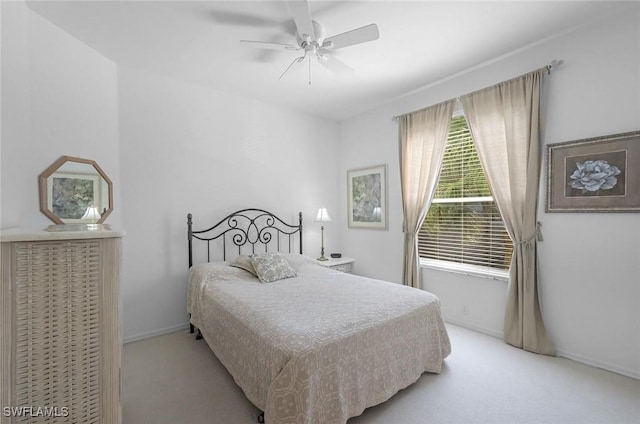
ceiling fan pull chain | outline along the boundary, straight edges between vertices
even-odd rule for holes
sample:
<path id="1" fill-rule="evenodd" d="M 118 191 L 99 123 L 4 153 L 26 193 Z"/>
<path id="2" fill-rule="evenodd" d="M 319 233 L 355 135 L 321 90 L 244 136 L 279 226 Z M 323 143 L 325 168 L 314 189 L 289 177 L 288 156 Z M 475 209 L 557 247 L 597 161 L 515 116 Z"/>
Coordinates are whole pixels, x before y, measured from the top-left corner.
<path id="1" fill-rule="evenodd" d="M 308 75 L 309 73 L 308 79 L 308 83 L 310 87 L 311 85 L 311 58 L 309 58 L 309 70 Z"/>
<path id="2" fill-rule="evenodd" d="M 281 80 L 283 77 L 287 72 L 293 65 L 294 63 L 298 63 L 305 58 L 302 56 L 294 59 L 280 76 L 278 79 Z"/>

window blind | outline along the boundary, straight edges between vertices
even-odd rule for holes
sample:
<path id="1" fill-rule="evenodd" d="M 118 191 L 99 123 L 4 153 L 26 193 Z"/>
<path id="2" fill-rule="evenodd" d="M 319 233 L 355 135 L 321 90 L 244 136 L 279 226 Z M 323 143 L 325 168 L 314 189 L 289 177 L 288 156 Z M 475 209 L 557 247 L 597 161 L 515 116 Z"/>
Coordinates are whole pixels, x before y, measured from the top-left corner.
<path id="1" fill-rule="evenodd" d="M 431 206 L 418 234 L 418 245 L 419 255 L 424 258 L 504 269 L 508 269 L 513 248 L 511 240 L 505 229 L 503 221 L 491 194 L 487 180 L 476 151 L 465 117 L 461 116 L 452 119 L 437 187 Z"/>

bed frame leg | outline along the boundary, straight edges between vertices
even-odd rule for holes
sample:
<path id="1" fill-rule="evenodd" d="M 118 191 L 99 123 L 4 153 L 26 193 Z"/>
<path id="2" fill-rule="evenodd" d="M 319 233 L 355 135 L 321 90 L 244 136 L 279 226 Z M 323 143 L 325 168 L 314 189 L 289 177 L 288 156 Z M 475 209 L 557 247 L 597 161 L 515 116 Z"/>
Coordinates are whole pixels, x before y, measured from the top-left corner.
<path id="1" fill-rule="evenodd" d="M 203 336 L 200 330 L 199 328 L 196 336 L 196 340 L 200 340 L 203 339 Z"/>
<path id="2" fill-rule="evenodd" d="M 258 423 L 262 423 L 266 422 L 264 420 L 264 412 L 262 412 L 257 418 Z"/>
<path id="3" fill-rule="evenodd" d="M 193 334 L 194 332 L 194 325 L 192 324 L 190 324 L 190 333 Z"/>

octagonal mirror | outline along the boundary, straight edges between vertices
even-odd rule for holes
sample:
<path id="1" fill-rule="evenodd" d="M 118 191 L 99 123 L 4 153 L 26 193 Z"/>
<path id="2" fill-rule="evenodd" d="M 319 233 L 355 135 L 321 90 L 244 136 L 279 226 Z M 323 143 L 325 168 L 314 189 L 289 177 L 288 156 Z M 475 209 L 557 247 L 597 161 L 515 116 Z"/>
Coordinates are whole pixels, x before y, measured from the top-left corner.
<path id="1" fill-rule="evenodd" d="M 113 190 L 111 181 L 95 161 L 76 157 L 62 156 L 39 175 L 39 186 L 40 208 L 41 212 L 57 224 L 102 224 L 113 209 Z"/>

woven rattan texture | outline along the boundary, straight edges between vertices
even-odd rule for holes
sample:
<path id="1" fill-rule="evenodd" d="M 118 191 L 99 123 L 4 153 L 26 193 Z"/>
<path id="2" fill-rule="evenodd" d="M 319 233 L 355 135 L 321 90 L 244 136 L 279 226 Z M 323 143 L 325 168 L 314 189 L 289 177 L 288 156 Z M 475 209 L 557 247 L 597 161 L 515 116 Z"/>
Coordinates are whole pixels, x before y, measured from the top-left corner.
<path id="1" fill-rule="evenodd" d="M 54 423 L 100 423 L 101 340 L 100 335 L 100 271 L 101 244 L 99 240 L 75 241 L 18 243 L 16 247 L 16 399 L 17 406 L 33 406 L 68 407 L 68 416 L 55 417 Z M 23 417 L 16 422 L 38 423 L 51 422 L 51 417 Z"/>

